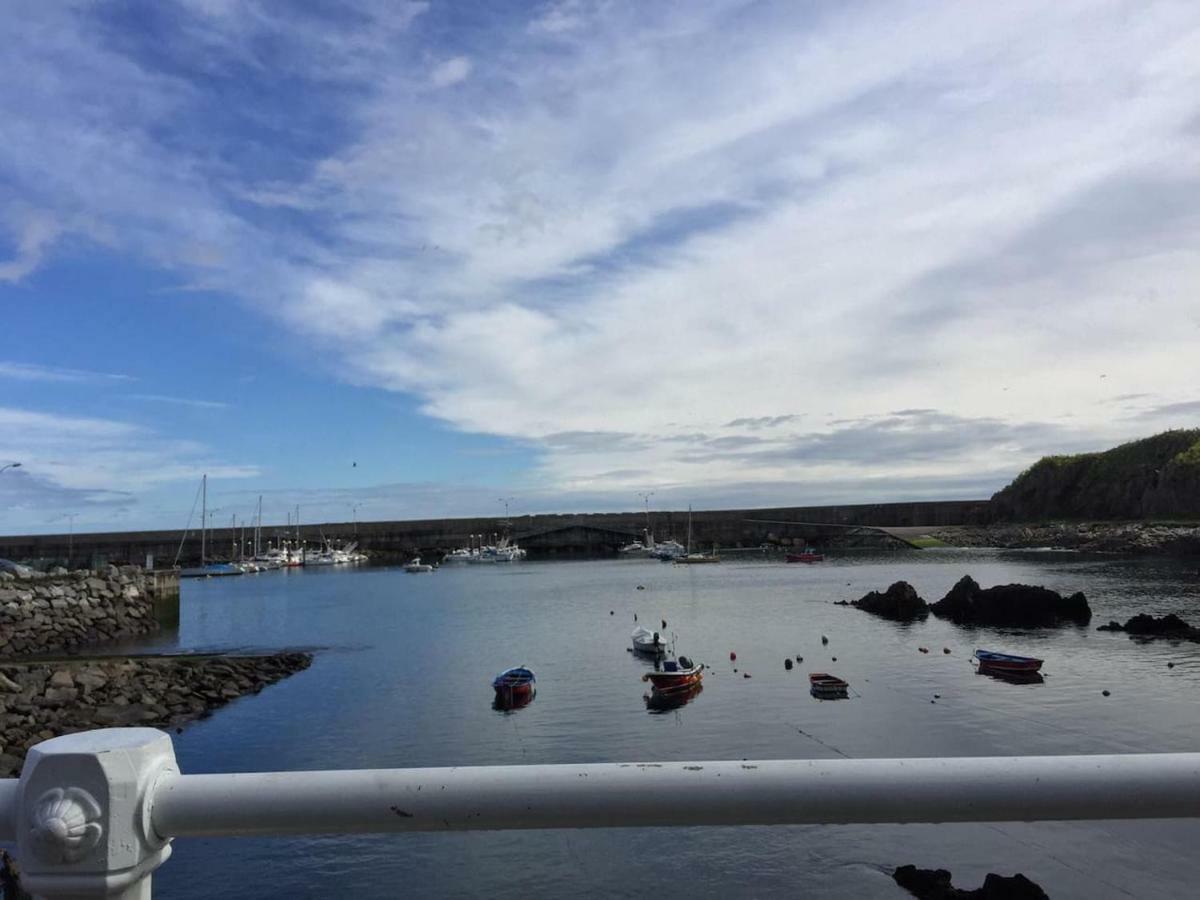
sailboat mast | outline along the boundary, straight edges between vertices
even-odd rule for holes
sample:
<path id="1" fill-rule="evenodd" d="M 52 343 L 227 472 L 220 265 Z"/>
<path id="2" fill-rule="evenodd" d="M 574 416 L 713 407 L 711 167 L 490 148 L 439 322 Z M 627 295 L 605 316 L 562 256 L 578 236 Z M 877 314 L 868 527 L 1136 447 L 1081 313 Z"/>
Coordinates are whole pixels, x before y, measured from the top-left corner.
<path id="1" fill-rule="evenodd" d="M 207 519 L 206 496 L 206 483 L 207 477 L 205 473 L 202 477 L 202 524 L 201 547 L 201 567 L 203 568 L 206 564 L 206 531 Z"/>
<path id="2" fill-rule="evenodd" d="M 692 546 L 692 508 L 689 504 L 688 528 L 687 541 L 687 553 L 690 557 Z"/>

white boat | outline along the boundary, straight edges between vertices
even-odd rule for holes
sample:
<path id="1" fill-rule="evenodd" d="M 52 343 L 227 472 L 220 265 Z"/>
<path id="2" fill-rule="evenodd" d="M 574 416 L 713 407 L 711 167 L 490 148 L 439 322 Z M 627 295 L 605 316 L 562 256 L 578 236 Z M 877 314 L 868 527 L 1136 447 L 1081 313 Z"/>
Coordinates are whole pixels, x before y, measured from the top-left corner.
<path id="1" fill-rule="evenodd" d="M 714 552 L 710 555 L 691 552 L 692 536 L 692 510 L 689 504 L 687 548 L 684 554 L 673 558 L 673 564 L 715 564 L 721 561 L 714 544 Z"/>
<path id="2" fill-rule="evenodd" d="M 686 548 L 681 544 L 673 540 L 655 543 L 653 550 L 650 555 L 655 558 L 666 561 L 672 561 L 686 554 Z"/>
<path id="3" fill-rule="evenodd" d="M 404 566 L 404 571 L 408 573 L 418 574 L 419 573 L 432 573 L 435 567 L 433 565 L 422 563 L 420 557 L 416 557 Z"/>
<path id="4" fill-rule="evenodd" d="M 475 550 L 467 548 L 458 548 L 445 555 L 442 561 L 443 564 L 450 563 L 464 563 L 471 562 L 477 554 Z"/>
<path id="5" fill-rule="evenodd" d="M 477 564 L 485 564 L 520 561 L 526 557 L 526 551 L 515 544 L 509 542 L 508 538 L 503 538 L 498 545 L 481 547 L 475 555 L 467 559 L 467 562 Z"/>
<path id="6" fill-rule="evenodd" d="M 643 626 L 639 626 L 632 631 L 632 648 L 635 653 L 651 656 L 660 656 L 665 655 L 667 648 L 660 632 L 653 631 Z"/>
<path id="7" fill-rule="evenodd" d="M 231 563 L 209 562 L 207 556 L 207 523 L 208 519 L 207 504 L 207 475 L 202 475 L 201 494 L 201 552 L 200 565 L 181 569 L 178 574 L 182 577 L 202 578 L 241 575 L 245 573 L 243 569 Z M 185 529 L 184 537 L 176 554 L 175 563 L 178 567 L 179 557 L 183 547 L 183 541 L 188 536 Z M 188 525 L 190 529 L 191 520 L 189 515 Z"/>

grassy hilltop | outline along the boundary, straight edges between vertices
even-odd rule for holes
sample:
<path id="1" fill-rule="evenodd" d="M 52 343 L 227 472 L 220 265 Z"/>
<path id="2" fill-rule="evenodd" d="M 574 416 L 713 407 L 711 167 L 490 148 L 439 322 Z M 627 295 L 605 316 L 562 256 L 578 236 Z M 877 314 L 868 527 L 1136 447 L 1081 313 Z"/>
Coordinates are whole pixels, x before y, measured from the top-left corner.
<path id="1" fill-rule="evenodd" d="M 1052 519 L 1200 519 L 1200 429 L 1172 430 L 1101 452 L 1044 457 L 992 497 L 989 515 L 995 521 L 1033 522 Z"/>

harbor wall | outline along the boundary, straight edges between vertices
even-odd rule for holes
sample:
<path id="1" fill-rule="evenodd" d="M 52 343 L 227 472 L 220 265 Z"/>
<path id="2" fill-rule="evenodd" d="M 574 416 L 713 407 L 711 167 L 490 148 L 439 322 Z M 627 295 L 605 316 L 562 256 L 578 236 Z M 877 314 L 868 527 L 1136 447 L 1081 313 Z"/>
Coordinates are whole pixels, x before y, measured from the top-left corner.
<path id="1" fill-rule="evenodd" d="M 151 632 L 157 629 L 161 620 L 178 620 L 178 578 L 173 573 L 149 574 L 139 567 L 114 567 L 97 570 L 81 570 L 69 573 L 60 569 L 49 574 L 36 572 L 24 576 L 0 571 L 0 657 L 17 656 L 59 650 Z"/>
<path id="2" fill-rule="evenodd" d="M 508 530 L 535 556 L 605 555 L 621 543 L 640 536 L 647 520 L 644 510 L 615 513 L 513 515 L 509 527 L 500 517 L 324 523 L 301 526 L 301 539 L 312 546 L 326 539 L 336 542 L 356 541 L 364 550 L 387 556 L 444 551 L 482 539 L 486 543 Z M 983 522 L 988 500 L 955 500 L 896 503 L 694 511 L 692 515 L 693 541 L 698 546 L 755 546 L 766 541 L 784 544 L 821 538 L 840 529 L 917 526 L 942 527 Z M 199 557 L 199 535 L 175 530 L 89 534 L 0 537 L 0 557 L 21 560 L 67 560 L 68 552 L 98 568 L 110 562 L 144 564 L 160 568 L 171 567 L 181 549 L 179 564 L 193 564 Z M 650 518 L 656 538 L 686 540 L 688 510 L 651 511 Z M 210 558 L 228 558 L 241 535 L 228 528 L 209 530 Z M 263 526 L 263 541 L 294 539 L 296 529 L 277 524 Z"/>

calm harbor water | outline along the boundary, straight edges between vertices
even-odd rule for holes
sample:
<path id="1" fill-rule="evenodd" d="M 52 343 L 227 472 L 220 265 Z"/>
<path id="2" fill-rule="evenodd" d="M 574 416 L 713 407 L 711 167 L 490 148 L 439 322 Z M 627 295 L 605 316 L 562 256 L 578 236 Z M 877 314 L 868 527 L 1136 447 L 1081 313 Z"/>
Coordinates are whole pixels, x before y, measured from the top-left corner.
<path id="1" fill-rule="evenodd" d="M 808 567 L 755 560 L 685 568 L 638 560 L 447 568 L 429 576 L 409 576 L 397 569 L 291 571 L 184 584 L 179 630 L 139 645 L 145 649 L 232 649 L 319 648 L 312 668 L 193 725 L 175 739 L 184 772 L 703 759 L 980 755 L 1200 750 L 1200 644 L 1139 643 L 1094 627 L 1142 611 L 1200 619 L 1200 583 L 1193 564 L 979 551 L 924 551 L 910 554 L 855 555 Z M 184 898 L 605 895 L 905 897 L 888 875 L 900 863 L 950 868 L 959 886 L 976 887 L 987 871 L 1024 872 L 1056 898 L 1195 897 L 1200 821 L 1129 823 L 613 830 L 178 841 L 172 858 L 155 877 L 156 896 Z M 934 619 L 905 627 L 833 604 L 905 578 L 932 601 L 968 572 L 984 585 L 1019 581 L 1086 593 L 1096 615 L 1091 627 L 1028 633 L 959 628 Z M 646 625 L 666 619 L 680 651 L 711 666 L 702 693 L 682 709 L 652 715 L 643 702 L 645 665 L 626 652 L 635 612 Z M 975 646 L 1041 655 L 1048 678 L 1042 685 L 1011 685 L 976 675 L 967 660 Z M 540 692 L 530 707 L 508 714 L 491 709 L 490 679 L 498 670 L 521 662 L 536 669 Z M 831 671 L 853 684 L 851 700 L 819 703 L 806 691 L 808 671 Z M 805 662 L 786 672 L 782 661 L 798 654 Z"/>

